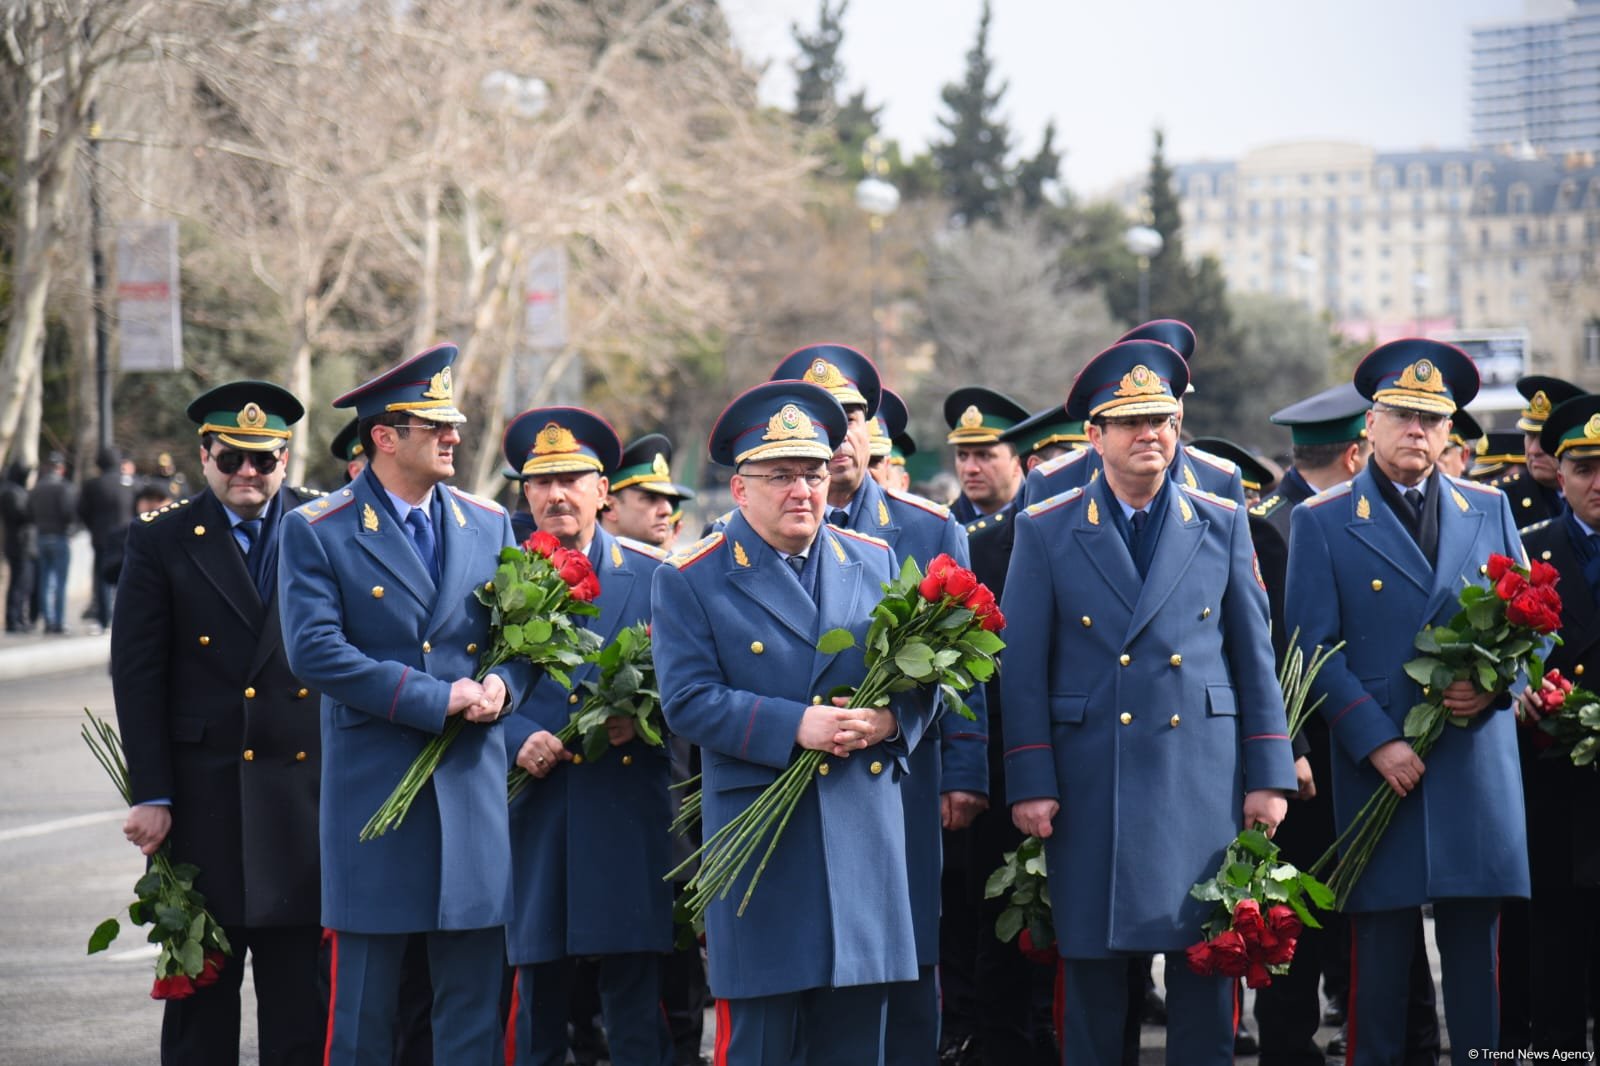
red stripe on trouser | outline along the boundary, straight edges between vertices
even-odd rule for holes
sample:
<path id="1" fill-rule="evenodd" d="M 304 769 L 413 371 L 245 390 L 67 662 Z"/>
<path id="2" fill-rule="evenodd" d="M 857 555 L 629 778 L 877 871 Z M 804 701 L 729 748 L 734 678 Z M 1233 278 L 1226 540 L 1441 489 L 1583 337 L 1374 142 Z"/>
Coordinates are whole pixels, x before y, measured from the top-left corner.
<path id="1" fill-rule="evenodd" d="M 729 1045 L 731 1040 L 731 1017 L 727 1000 L 719 998 L 715 1002 L 715 1036 L 713 1066 L 727 1066 Z"/>
<path id="2" fill-rule="evenodd" d="M 1065 996 L 1065 972 L 1064 959 L 1058 957 L 1057 961 L 1052 1000 L 1052 1024 L 1054 1028 L 1058 1046 L 1065 1047 L 1064 1034 Z"/>
<path id="3" fill-rule="evenodd" d="M 1235 979 L 1232 983 L 1232 1030 L 1236 1039 L 1239 1029 L 1241 1010 L 1241 991 L 1239 979 Z"/>
<path id="4" fill-rule="evenodd" d="M 1349 984 L 1347 994 L 1346 1012 L 1347 1032 L 1346 1063 L 1356 1062 L 1356 1046 L 1358 1031 L 1358 962 L 1356 918 L 1352 915 L 1348 921 L 1351 946 Z"/>
<path id="5" fill-rule="evenodd" d="M 336 931 L 325 929 L 324 936 L 330 943 L 329 997 L 327 1027 L 324 1052 L 323 1066 L 329 1066 L 331 1059 L 331 1051 L 334 1038 L 334 1022 L 338 980 L 338 935 Z"/>
<path id="6" fill-rule="evenodd" d="M 505 1066 L 515 1066 L 516 1056 L 516 1042 L 517 1024 L 519 1012 L 520 978 L 520 968 L 513 969 L 513 985 L 505 1036 Z"/>

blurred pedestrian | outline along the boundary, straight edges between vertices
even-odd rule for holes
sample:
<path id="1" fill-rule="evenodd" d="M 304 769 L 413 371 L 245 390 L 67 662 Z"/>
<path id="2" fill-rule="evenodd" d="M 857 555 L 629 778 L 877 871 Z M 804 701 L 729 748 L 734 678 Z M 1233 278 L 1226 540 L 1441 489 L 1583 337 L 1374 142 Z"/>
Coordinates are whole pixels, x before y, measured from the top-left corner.
<path id="1" fill-rule="evenodd" d="M 77 489 L 67 478 L 66 459 L 60 452 L 52 452 L 29 497 L 29 506 L 37 529 L 38 549 L 38 578 L 37 593 L 39 609 L 44 618 L 46 634 L 62 634 L 66 632 L 65 617 L 66 584 L 70 562 L 70 536 L 76 524 Z"/>
<path id="2" fill-rule="evenodd" d="M 97 454 L 98 476 L 85 482 L 79 495 L 76 511 L 79 520 L 89 532 L 94 556 L 90 618 L 102 630 L 110 626 L 116 585 L 103 580 L 102 573 L 117 569 L 109 557 L 119 551 L 134 513 L 133 501 L 138 488 L 131 462 L 125 463 L 116 449 L 108 446 Z"/>
<path id="3" fill-rule="evenodd" d="M 0 486 L 0 526 L 4 532 L 4 547 L 9 576 L 6 594 L 5 623 L 7 633 L 17 634 L 31 632 L 37 620 L 35 591 L 38 549 L 36 528 L 31 515 L 27 485 L 32 469 L 19 459 L 11 463 Z"/>

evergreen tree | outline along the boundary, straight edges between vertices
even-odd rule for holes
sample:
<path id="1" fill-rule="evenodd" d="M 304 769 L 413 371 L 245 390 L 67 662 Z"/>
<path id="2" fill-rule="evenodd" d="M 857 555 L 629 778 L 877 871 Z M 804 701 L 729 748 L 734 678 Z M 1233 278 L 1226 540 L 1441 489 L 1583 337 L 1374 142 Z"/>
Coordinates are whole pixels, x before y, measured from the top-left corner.
<path id="1" fill-rule="evenodd" d="M 1007 123 L 996 113 L 1008 86 L 1003 81 L 991 88 L 994 71 L 987 44 L 991 15 L 989 0 L 985 0 L 975 43 L 966 55 L 966 69 L 963 82 L 946 84 L 940 95 L 950 114 L 937 118 L 948 139 L 932 144 L 933 160 L 941 175 L 943 191 L 952 204 L 954 216 L 969 225 L 984 220 L 999 222 L 1012 194 L 1015 179 L 1005 163 L 1011 147 L 1011 134 Z"/>
<path id="2" fill-rule="evenodd" d="M 840 0 L 836 8 L 827 0 L 819 0 L 818 24 L 815 31 L 808 34 L 795 23 L 791 23 L 791 35 L 799 49 L 799 55 L 795 62 L 797 78 L 794 118 L 804 126 L 819 127 L 833 119 L 838 108 L 838 97 L 844 74 L 838 54 L 843 38 L 842 19 L 848 7 L 848 0 Z"/>
<path id="3" fill-rule="evenodd" d="M 1055 123 L 1052 118 L 1046 126 L 1042 143 L 1036 154 L 1019 165 L 1015 177 L 1015 183 L 1024 213 L 1031 214 L 1048 204 L 1046 193 L 1051 186 L 1059 181 L 1062 156 L 1053 146 L 1056 130 Z"/>

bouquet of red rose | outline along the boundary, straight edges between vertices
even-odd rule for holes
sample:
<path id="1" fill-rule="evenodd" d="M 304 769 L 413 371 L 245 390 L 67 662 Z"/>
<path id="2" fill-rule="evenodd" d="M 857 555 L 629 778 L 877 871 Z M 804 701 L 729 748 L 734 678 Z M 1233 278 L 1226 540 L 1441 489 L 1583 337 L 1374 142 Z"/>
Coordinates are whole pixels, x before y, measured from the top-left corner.
<path id="1" fill-rule="evenodd" d="M 1007 897 L 1007 905 L 995 922 L 996 934 L 1002 943 L 1016 938 L 1021 952 L 1033 962 L 1053 963 L 1056 957 L 1054 928 L 1048 880 L 1048 871 L 1043 839 L 1028 835 L 1016 850 L 1004 853 L 1003 864 L 990 875 L 985 886 L 985 899 Z"/>
<path id="2" fill-rule="evenodd" d="M 1289 969 L 1302 926 L 1321 928 L 1307 904 L 1326 909 L 1332 905 L 1333 893 L 1317 879 L 1280 860 L 1279 849 L 1258 826 L 1240 833 L 1227 849 L 1215 877 L 1191 887 L 1190 896 L 1217 904 L 1203 927 L 1203 939 L 1186 949 L 1187 963 L 1196 974 L 1244 978 L 1250 988 L 1261 988 Z"/>
<path id="3" fill-rule="evenodd" d="M 128 918 L 137 926 L 155 923 L 147 939 L 160 945 L 151 997 L 155 999 L 182 999 L 215 982 L 232 950 L 224 931 L 205 907 L 205 897 L 193 888 L 199 871 L 195 865 L 171 861 L 169 837 L 150 859 L 148 870 L 135 885 L 136 898 L 128 907 Z M 81 727 L 80 734 L 127 804 L 131 804 L 131 792 L 125 759 L 117 732 L 86 709 L 90 724 Z M 104 951 L 120 934 L 120 923 L 114 916 L 99 924 L 89 938 L 87 954 Z"/>
<path id="4" fill-rule="evenodd" d="M 640 622 L 621 630 L 612 642 L 587 658 L 598 667 L 598 679 L 582 681 L 581 685 L 589 694 L 571 714 L 567 723 L 555 735 L 564 745 L 582 737 L 584 758 L 592 761 L 603 756 L 609 746 L 607 719 L 624 716 L 632 721 L 636 734 L 648 745 L 659 748 L 663 743 L 664 727 L 656 684 L 649 624 Z M 508 803 L 515 799 L 531 780 L 531 775 L 522 766 L 514 766 L 507 776 Z"/>
<path id="5" fill-rule="evenodd" d="M 1454 682 L 1468 679 L 1484 692 L 1507 691 L 1520 676 L 1539 678 L 1543 669 L 1542 650 L 1546 639 L 1561 643 L 1555 631 L 1560 626 L 1561 600 L 1555 588 L 1560 573 L 1547 563 L 1535 560 L 1527 570 L 1505 555 L 1491 554 L 1486 569 L 1489 585 L 1467 584 L 1457 597 L 1461 608 L 1446 626 L 1427 628 L 1415 636 L 1414 645 L 1423 655 L 1404 664 L 1405 673 L 1423 687 L 1423 701 L 1411 707 L 1403 723 L 1402 732 L 1420 758 L 1428 755 L 1448 724 L 1465 729 L 1472 720 L 1448 713 L 1443 704 L 1443 691 Z M 1332 868 L 1326 880 L 1342 910 L 1392 819 L 1401 799 L 1386 783 L 1380 784 L 1343 833 L 1312 867 L 1313 873 Z"/>
<path id="6" fill-rule="evenodd" d="M 600 592 L 598 578 L 584 552 L 563 548 L 555 536 L 537 531 L 520 547 L 503 547 L 494 579 L 476 591 L 476 599 L 490 608 L 490 643 L 481 658 L 474 679 L 481 680 L 495 667 L 519 657 L 535 664 L 566 687 L 571 686 L 569 671 L 581 664 L 598 645 L 600 637 L 578 623 L 578 616 L 598 616 L 599 610 L 591 602 Z M 466 722 L 461 715 L 449 716 L 442 732 L 427 743 L 390 795 L 364 826 L 359 839 L 366 842 L 400 826 L 417 796 Z"/>
<path id="7" fill-rule="evenodd" d="M 850 707 L 885 708 L 894 694 L 937 683 L 950 710 L 969 718 L 975 717 L 959 695 L 993 676 L 996 655 L 1005 645 L 996 634 L 1005 623 L 991 591 L 949 556 L 943 553 L 931 561 L 926 575 L 908 558 L 896 580 L 884 585 L 884 596 L 874 608 L 865 640 L 866 677 L 854 690 L 834 693 L 848 698 Z M 678 910 L 685 921 L 698 921 L 713 900 L 726 897 L 763 842 L 766 848 L 737 909 L 741 916 L 790 818 L 813 779 L 825 753 L 807 749 L 753 803 L 710 838 L 690 858 L 667 875 L 667 880 L 700 864 L 687 886 Z M 836 629 L 822 635 L 817 650 L 833 655 L 855 646 L 855 636 L 847 630 Z"/>
<path id="8" fill-rule="evenodd" d="M 1537 723 L 1538 727 L 1549 739 L 1548 753 L 1555 756 L 1566 755 L 1575 766 L 1594 766 L 1600 751 L 1600 696 L 1586 689 L 1576 686 L 1557 671 L 1552 669 L 1543 677 L 1548 687 L 1542 686 L 1531 698 L 1539 703 L 1542 714 Z"/>

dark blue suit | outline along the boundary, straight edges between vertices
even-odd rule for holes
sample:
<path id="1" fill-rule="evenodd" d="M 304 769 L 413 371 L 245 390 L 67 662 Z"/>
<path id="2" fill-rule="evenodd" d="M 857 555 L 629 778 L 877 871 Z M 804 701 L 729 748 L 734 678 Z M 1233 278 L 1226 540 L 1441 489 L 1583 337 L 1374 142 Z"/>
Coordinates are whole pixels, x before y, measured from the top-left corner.
<path id="1" fill-rule="evenodd" d="M 473 675 L 489 639 L 488 610 L 472 594 L 494 574 L 500 549 L 513 543 L 508 516 L 501 506 L 445 486 L 435 486 L 428 499 L 439 548 L 442 574 L 436 586 L 370 468 L 343 490 L 292 512 L 282 523 L 279 600 L 287 655 L 296 674 L 322 691 L 322 924 L 336 931 L 332 1061 L 378 1062 L 388 1057 L 389 1015 L 406 933 L 428 932 L 436 1058 L 454 1063 L 489 1063 L 501 1047 L 497 1010 L 504 929 L 510 907 L 510 857 L 505 796 L 505 758 L 501 723 L 466 725 L 401 826 L 370 842 L 358 842 L 360 831 L 431 737 L 443 731 L 452 681 Z M 528 663 L 498 667 L 514 705 L 535 679 Z"/>
<path id="2" fill-rule="evenodd" d="M 1008 802 L 1050 797 L 1062 804 L 1046 847 L 1052 884 L 1066 887 L 1055 894 L 1054 918 L 1064 969 L 1064 1062 L 1117 1062 L 1127 1002 L 1125 958 L 1135 953 L 1178 952 L 1168 963 L 1169 1048 L 1183 1048 L 1184 1062 L 1232 1062 L 1231 981 L 1193 976 L 1183 964 L 1181 950 L 1198 939 L 1210 906 L 1189 897 L 1190 885 L 1212 875 L 1240 827 L 1245 791 L 1296 788 L 1293 763 L 1268 633 L 1266 597 L 1255 575 L 1245 510 L 1232 500 L 1173 484 L 1156 498 L 1165 508 L 1144 579 L 1117 527 L 1116 502 L 1102 478 L 1092 484 L 1029 506 L 1016 518 L 1015 543 L 1004 599 L 1007 646 L 1002 673 Z"/>
<path id="3" fill-rule="evenodd" d="M 932 722 L 933 700 L 916 692 L 895 698 L 899 736 L 841 759 L 830 756 L 802 799 L 742 918 L 735 914 L 746 880 L 706 912 L 710 977 L 731 1062 L 771 1061 L 773 1025 L 747 1035 L 743 1027 L 757 1017 L 808 1017 L 797 1034 L 811 1061 L 868 1064 L 881 1060 L 885 984 L 917 977 L 917 955 L 906 863 L 906 826 L 900 784 L 910 755 Z M 843 627 L 863 638 L 883 583 L 895 576 L 894 555 L 884 543 L 825 526 L 810 547 L 819 591 L 815 602 L 778 555 L 736 512 L 723 530 L 675 557 L 656 572 L 652 612 L 656 663 L 666 717 L 674 732 L 700 745 L 703 753 L 703 826 L 708 838 L 746 808 L 797 754 L 795 738 L 804 711 L 836 686 L 858 684 L 865 675 L 861 649 L 825 656 L 814 647 L 822 632 Z"/>
<path id="4" fill-rule="evenodd" d="M 1336 821 L 1341 832 L 1383 780 L 1367 759 L 1381 744 L 1403 738 L 1402 722 L 1422 693 L 1402 668 L 1414 656 L 1413 638 L 1425 625 L 1446 623 L 1458 609 L 1457 595 L 1465 582 L 1481 582 L 1490 552 L 1524 558 L 1511 510 L 1500 491 L 1440 475 L 1437 486 L 1437 566 L 1431 564 L 1380 494 L 1374 464 L 1348 483 L 1315 496 L 1293 511 L 1285 618 L 1305 649 L 1346 642 L 1316 678 L 1315 690 L 1334 740 L 1331 756 Z M 1352 972 L 1351 1054 L 1357 1063 L 1400 1062 L 1413 909 L 1432 900 L 1445 964 L 1445 996 L 1453 1046 L 1494 1048 L 1497 1007 L 1494 983 L 1494 922 L 1501 897 L 1528 895 L 1529 879 L 1515 728 L 1511 712 L 1489 709 L 1465 729 L 1448 728 L 1426 760 L 1426 772 L 1415 792 L 1403 800 L 1350 900 L 1357 972 Z"/>
<path id="5" fill-rule="evenodd" d="M 594 760 L 560 764 L 545 779 L 533 779 L 512 806 L 513 908 L 507 930 L 508 960 L 519 969 L 518 1063 L 557 1066 L 567 1058 L 568 971 L 572 957 L 601 956 L 600 985 L 612 1062 L 661 1064 L 665 1052 L 659 1007 L 659 955 L 670 950 L 672 938 L 672 888 L 663 878 L 670 868 L 668 752 L 636 738 Z M 620 629 L 650 619 L 651 577 L 665 553 L 596 528 L 590 554 L 600 581 L 599 616 L 586 621 L 607 644 Z M 553 679 L 542 678 L 503 728 L 507 766 L 513 766 L 525 740 L 536 731 L 558 732 L 585 696 L 580 683 L 594 675 L 592 666 L 573 672 L 571 693 Z"/>

